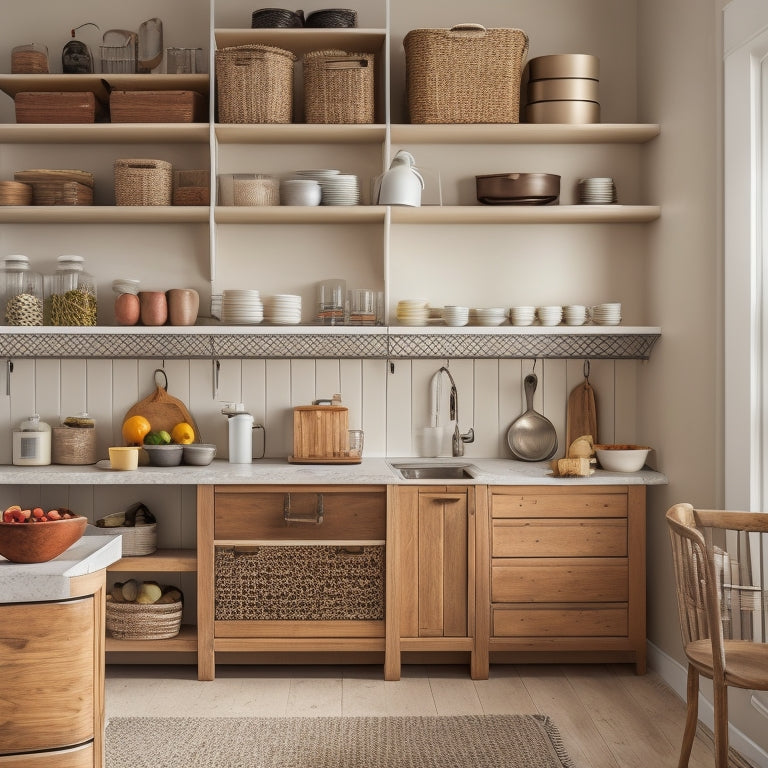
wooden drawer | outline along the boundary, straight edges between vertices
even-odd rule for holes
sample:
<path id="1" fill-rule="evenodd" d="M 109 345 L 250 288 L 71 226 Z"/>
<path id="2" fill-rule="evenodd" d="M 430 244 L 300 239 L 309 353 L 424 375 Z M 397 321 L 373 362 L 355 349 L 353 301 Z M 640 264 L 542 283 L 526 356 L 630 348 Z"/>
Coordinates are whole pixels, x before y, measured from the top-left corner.
<path id="1" fill-rule="evenodd" d="M 628 609 L 626 604 L 593 605 L 534 606 L 507 606 L 494 608 L 492 614 L 492 636 L 497 637 L 538 637 L 547 638 L 570 637 L 626 637 L 628 633 Z"/>
<path id="2" fill-rule="evenodd" d="M 495 560 L 492 565 L 491 586 L 491 602 L 499 603 L 600 602 L 623 601 L 628 600 L 628 561 L 624 558 L 608 561 L 601 559 L 584 559 L 576 558 L 552 560 L 531 558 L 515 560 Z"/>
<path id="3" fill-rule="evenodd" d="M 284 541 L 384 541 L 386 533 L 386 496 L 384 491 L 368 492 L 363 491 L 319 492 L 301 490 L 286 492 L 248 492 L 223 490 L 215 493 L 214 536 L 217 541 L 246 541 L 261 540 Z M 310 522 L 296 522 L 299 518 Z M 322 519 L 318 514 L 322 508 Z M 286 516 L 292 519 L 286 523 Z"/>
<path id="4" fill-rule="evenodd" d="M 627 495 L 623 492 L 602 493 L 598 491 L 587 493 L 542 493 L 540 488 L 534 493 L 493 493 L 491 498 L 492 516 L 496 518 L 526 518 L 539 517 L 558 518 L 575 517 L 579 518 L 600 517 L 627 517 Z"/>
<path id="5" fill-rule="evenodd" d="M 627 518 L 560 519 L 552 518 L 518 518 L 494 520 L 492 528 L 492 557 L 627 557 Z"/>
<path id="6" fill-rule="evenodd" d="M 69 749 L 23 754 L 19 754 L 4 756 L 0 755 L 0 768 L 92 768 L 96 764 L 93 743 L 89 743 Z"/>

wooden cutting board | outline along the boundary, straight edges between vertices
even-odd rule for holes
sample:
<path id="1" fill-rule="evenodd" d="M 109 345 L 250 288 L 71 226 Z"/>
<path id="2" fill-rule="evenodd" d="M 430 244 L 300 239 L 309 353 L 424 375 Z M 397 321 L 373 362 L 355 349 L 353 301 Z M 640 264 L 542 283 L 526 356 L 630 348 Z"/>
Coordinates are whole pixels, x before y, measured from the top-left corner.
<path id="1" fill-rule="evenodd" d="M 585 365 L 585 377 L 583 382 L 575 387 L 571 392 L 568 399 L 566 423 L 566 452 L 575 439 L 583 435 L 592 435 L 594 442 L 598 442 L 595 392 L 589 381 L 588 369 Z"/>

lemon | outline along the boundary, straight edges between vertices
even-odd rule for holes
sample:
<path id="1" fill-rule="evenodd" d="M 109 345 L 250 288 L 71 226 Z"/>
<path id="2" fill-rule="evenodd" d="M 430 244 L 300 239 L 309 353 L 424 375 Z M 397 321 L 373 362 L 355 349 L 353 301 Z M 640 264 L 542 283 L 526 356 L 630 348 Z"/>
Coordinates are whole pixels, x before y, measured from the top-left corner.
<path id="1" fill-rule="evenodd" d="M 185 422 L 180 423 L 175 425 L 171 432 L 171 438 L 174 443 L 185 445 L 194 442 L 195 435 L 193 427 L 189 424 Z"/>
<path id="2" fill-rule="evenodd" d="M 142 445 L 145 436 L 150 433 L 151 427 L 150 422 L 144 417 L 139 415 L 135 415 L 126 420 L 122 426 L 122 435 L 124 440 L 127 445 Z"/>

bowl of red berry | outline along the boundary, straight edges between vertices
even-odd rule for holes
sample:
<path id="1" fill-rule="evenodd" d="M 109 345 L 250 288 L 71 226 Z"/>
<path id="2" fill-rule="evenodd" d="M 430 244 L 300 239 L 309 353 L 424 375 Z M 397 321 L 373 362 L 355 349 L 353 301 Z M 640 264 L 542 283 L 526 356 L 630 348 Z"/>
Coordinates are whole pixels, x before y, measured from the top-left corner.
<path id="1" fill-rule="evenodd" d="M 49 561 L 59 556 L 83 536 L 87 523 L 87 518 L 64 508 L 45 510 L 39 507 L 24 509 L 16 504 L 4 510 L 0 524 L 0 555 L 13 563 L 40 563 Z"/>

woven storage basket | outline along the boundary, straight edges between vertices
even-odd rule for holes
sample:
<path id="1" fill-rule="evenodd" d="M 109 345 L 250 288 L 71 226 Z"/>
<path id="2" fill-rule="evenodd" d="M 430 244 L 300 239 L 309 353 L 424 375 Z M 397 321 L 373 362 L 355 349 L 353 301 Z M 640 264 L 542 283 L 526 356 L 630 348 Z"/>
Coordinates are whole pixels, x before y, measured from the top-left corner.
<path id="1" fill-rule="evenodd" d="M 110 114 L 112 123 L 148 122 L 153 123 L 179 123 L 201 122 L 207 120 L 207 101 L 200 93 L 193 91 L 115 91 L 110 92 Z"/>
<path id="2" fill-rule="evenodd" d="M 174 172 L 173 205 L 181 205 L 202 206 L 209 205 L 210 199 L 210 172 L 206 170 L 180 170 Z"/>
<path id="3" fill-rule="evenodd" d="M 303 58 L 304 80 L 304 99 L 305 119 L 306 123 L 333 124 L 361 124 L 374 122 L 374 55 L 369 53 L 352 53 L 336 50 L 310 51 Z"/>
<path id="4" fill-rule="evenodd" d="M 157 523 L 150 523 L 131 527 L 125 526 L 120 526 L 107 529 L 110 534 L 120 534 L 122 537 L 122 556 L 142 556 L 154 553 L 157 549 Z"/>
<path id="5" fill-rule="evenodd" d="M 180 630 L 183 608 L 183 602 L 160 604 L 119 603 L 108 598 L 106 602 L 106 627 L 114 639 L 129 640 L 146 640 L 169 639 L 177 636 Z"/>
<path id="6" fill-rule="evenodd" d="M 172 204 L 172 187 L 173 175 L 171 163 L 162 160 L 144 159 L 121 159 L 114 162 L 114 181 L 116 205 L 121 206 L 159 206 Z"/>
<path id="7" fill-rule="evenodd" d="M 45 124 L 80 123 L 93 123 L 104 118 L 105 113 L 103 107 L 92 92 L 20 92 L 15 95 L 14 99 L 16 122 L 20 124 L 40 123 Z"/>
<path id="8" fill-rule="evenodd" d="M 52 428 L 52 463 L 63 465 L 84 465 L 95 464 L 98 460 L 97 456 L 95 428 L 74 428 L 66 426 Z"/>
<path id="9" fill-rule="evenodd" d="M 467 24 L 445 29 L 418 29 L 409 31 L 403 41 L 406 58 L 406 87 L 411 123 L 518 123 L 521 77 L 528 48 L 528 37 L 522 30 L 511 28 L 486 29 L 480 25 Z"/>
<path id="10" fill-rule="evenodd" d="M 293 70 L 296 57 L 292 52 L 264 45 L 246 45 L 224 48 L 216 51 L 215 56 L 219 121 L 223 123 L 291 123 L 293 114 Z"/>

